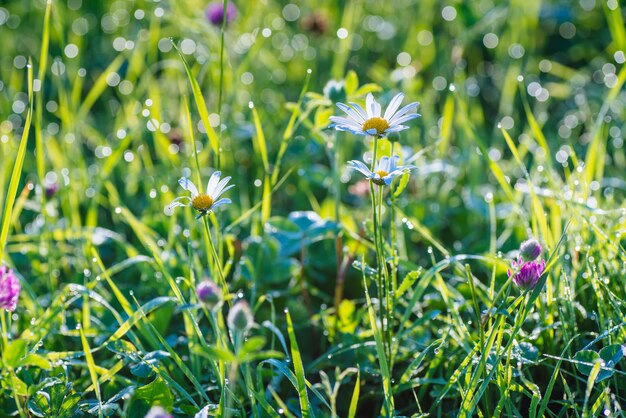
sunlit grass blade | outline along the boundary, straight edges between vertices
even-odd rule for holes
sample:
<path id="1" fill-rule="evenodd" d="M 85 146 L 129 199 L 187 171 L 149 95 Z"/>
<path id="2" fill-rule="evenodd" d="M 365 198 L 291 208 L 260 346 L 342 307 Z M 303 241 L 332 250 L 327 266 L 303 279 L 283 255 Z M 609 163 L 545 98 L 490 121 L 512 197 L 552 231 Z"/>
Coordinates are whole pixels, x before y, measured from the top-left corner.
<path id="1" fill-rule="evenodd" d="M 103 416 L 102 407 L 102 402 L 101 391 L 95 364 L 93 356 L 87 340 L 84 333 L 82 326 L 79 330 L 82 347 L 83 349 L 88 367 L 89 373 L 99 406 L 98 411 L 98 416 L 101 417 Z"/>
<path id="2" fill-rule="evenodd" d="M 200 116 L 208 137 L 210 145 L 217 159 L 219 156 L 219 139 L 217 134 L 210 123 L 208 110 L 201 90 L 199 85 L 182 53 L 178 48 L 176 44 L 172 41 L 172 44 L 178 53 L 183 64 L 192 89 L 192 94 L 197 107 L 198 112 Z"/>
<path id="3" fill-rule="evenodd" d="M 288 310 L 286 310 L 287 327 L 291 348 L 291 355 L 294 367 L 298 389 L 298 396 L 299 396 L 302 418 L 305 418 L 314 416 L 309 401 L 307 390 L 306 380 L 302 360 L 296 338 L 291 317 Z"/>
<path id="4" fill-rule="evenodd" d="M 2 218 L 2 222 L 0 234 L 0 262 L 2 262 L 7 239 L 11 226 L 12 212 L 17 192 L 18 187 L 22 173 L 22 169 L 26 153 L 29 133 L 31 125 L 33 109 L 33 74 L 32 63 L 29 62 L 27 69 L 28 97 L 29 103 L 29 107 L 24 126 L 17 154 L 15 158 L 6 198 Z"/>
<path id="5" fill-rule="evenodd" d="M 350 404 L 348 415 L 349 418 L 355 418 L 356 416 L 357 409 L 360 393 L 360 371 L 358 371 L 356 380 Z"/>

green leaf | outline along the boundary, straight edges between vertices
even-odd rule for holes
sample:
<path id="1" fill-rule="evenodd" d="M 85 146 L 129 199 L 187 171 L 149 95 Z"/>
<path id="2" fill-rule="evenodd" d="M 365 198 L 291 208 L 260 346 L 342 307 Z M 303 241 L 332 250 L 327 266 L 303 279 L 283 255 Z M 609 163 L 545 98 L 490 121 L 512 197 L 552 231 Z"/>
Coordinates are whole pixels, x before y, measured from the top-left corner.
<path id="1" fill-rule="evenodd" d="M 353 95 L 356 91 L 358 87 L 358 77 L 356 73 L 352 70 L 350 70 L 346 76 L 345 79 L 345 84 L 346 94 L 348 97 Z"/>
<path id="2" fill-rule="evenodd" d="M 602 361 L 599 354 L 592 350 L 581 350 L 576 353 L 573 359 L 581 363 L 575 364 L 580 373 L 588 376 L 591 371 L 594 364 Z M 582 364 L 584 363 L 590 363 L 588 364 Z"/>
<path id="3" fill-rule="evenodd" d="M 11 342 L 6 350 L 3 355 L 3 360 L 6 366 L 13 368 L 20 366 L 22 358 L 26 355 L 27 349 L 27 344 L 25 340 L 16 340 Z"/>
<path id="4" fill-rule="evenodd" d="M 156 378 L 154 381 L 144 386 L 137 388 L 135 392 L 135 397 L 138 399 L 144 399 L 150 406 L 158 405 L 169 411 L 173 408 L 174 398 L 167 384 L 160 378 Z"/>
<path id="5" fill-rule="evenodd" d="M 26 366 L 28 365 L 37 367 L 41 369 L 48 370 L 52 369 L 51 363 L 45 358 L 37 354 L 28 354 L 24 360 L 22 361 L 22 365 Z"/>

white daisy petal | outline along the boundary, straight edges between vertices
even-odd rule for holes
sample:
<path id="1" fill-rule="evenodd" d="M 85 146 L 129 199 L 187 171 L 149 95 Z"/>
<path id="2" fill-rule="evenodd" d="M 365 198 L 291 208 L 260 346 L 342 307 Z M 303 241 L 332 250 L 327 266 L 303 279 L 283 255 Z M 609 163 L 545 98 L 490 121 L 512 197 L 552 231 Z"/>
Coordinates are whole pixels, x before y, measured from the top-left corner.
<path id="1" fill-rule="evenodd" d="M 379 161 L 378 169 L 376 171 L 382 170 L 383 171 L 388 172 L 389 166 L 389 157 L 387 156 L 383 156 Z"/>
<path id="2" fill-rule="evenodd" d="M 215 186 L 212 196 L 214 200 L 215 199 L 224 192 L 223 191 L 224 188 L 230 180 L 232 178 L 229 176 L 224 178 Z"/>
<path id="3" fill-rule="evenodd" d="M 374 116 L 377 117 L 381 117 L 382 108 L 380 104 L 374 98 Z"/>
<path id="4" fill-rule="evenodd" d="M 369 177 L 373 174 L 369 169 L 363 162 L 355 160 L 353 160 L 348 162 L 348 164 L 351 168 L 360 172 L 367 177 Z"/>
<path id="5" fill-rule="evenodd" d="M 365 131 L 365 132 L 370 135 L 374 135 L 377 134 L 377 130 L 376 128 L 372 128 Z"/>
<path id="6" fill-rule="evenodd" d="M 216 189 L 213 196 L 211 196 L 214 200 L 217 199 L 223 194 L 227 191 L 236 186 L 234 185 L 230 185 L 226 187 L 224 187 L 224 186 L 216 188 Z"/>
<path id="7" fill-rule="evenodd" d="M 412 110 L 417 110 L 418 105 L 419 107 L 419 102 L 413 102 L 403 107 L 394 114 L 389 121 L 388 121 L 390 125 L 392 125 L 396 123 L 395 121 L 399 118 Z"/>
<path id="8" fill-rule="evenodd" d="M 413 113 L 406 115 L 394 120 L 393 125 L 401 124 L 408 121 L 416 118 L 420 116 L 420 115 L 416 113 Z"/>
<path id="9" fill-rule="evenodd" d="M 399 156 L 395 155 L 389 160 L 389 166 L 387 171 L 389 172 L 393 172 L 396 169 L 398 161 L 399 161 Z"/>
<path id="10" fill-rule="evenodd" d="M 406 129 L 409 129 L 409 126 L 403 125 L 395 125 L 385 130 L 385 133 L 388 133 L 399 132 Z"/>
<path id="11" fill-rule="evenodd" d="M 349 102 L 349 103 L 353 108 L 355 112 L 359 114 L 364 121 L 368 119 L 367 114 L 367 112 L 359 105 L 353 102 Z"/>
<path id="12" fill-rule="evenodd" d="M 353 121 L 362 125 L 365 121 L 355 110 L 348 106 L 342 103 L 337 103 L 337 107 L 338 107 L 348 115 Z"/>
<path id="13" fill-rule="evenodd" d="M 370 92 L 366 97 L 366 107 L 367 115 L 368 119 L 376 116 L 374 111 L 375 109 L 375 100 L 372 94 Z"/>
<path id="14" fill-rule="evenodd" d="M 232 202 L 231 200 L 227 198 L 223 198 L 214 203 L 211 207 L 210 210 L 213 211 L 219 207 L 224 205 L 227 204 L 231 204 Z"/>
<path id="15" fill-rule="evenodd" d="M 389 121 L 397 109 L 398 109 L 404 98 L 404 94 L 402 93 L 398 93 L 397 95 L 393 97 L 393 98 L 389 104 L 384 114 L 384 119 L 388 121 Z"/>
<path id="16" fill-rule="evenodd" d="M 207 187 L 206 194 L 210 196 L 212 196 L 215 188 L 219 182 L 221 174 L 221 172 L 219 171 L 215 171 L 210 178 L 209 183 L 208 181 Z"/>
<path id="17" fill-rule="evenodd" d="M 353 126 L 342 125 L 338 125 L 334 127 L 336 128 L 334 129 L 341 131 L 347 131 L 352 133 L 356 135 L 367 135 L 367 133 L 363 131 L 359 127 L 359 129 L 354 128 Z"/>
<path id="18" fill-rule="evenodd" d="M 178 180 L 179 185 L 184 189 L 190 192 L 191 192 L 192 197 L 194 197 L 198 195 L 198 191 L 196 187 L 188 178 L 184 177 L 183 177 Z"/>
<path id="19" fill-rule="evenodd" d="M 363 124 L 358 124 L 354 121 L 350 119 L 336 116 L 332 116 L 328 119 L 332 122 L 336 123 L 337 125 L 344 126 L 349 126 L 353 127 L 357 129 L 361 129 L 362 125 Z"/>

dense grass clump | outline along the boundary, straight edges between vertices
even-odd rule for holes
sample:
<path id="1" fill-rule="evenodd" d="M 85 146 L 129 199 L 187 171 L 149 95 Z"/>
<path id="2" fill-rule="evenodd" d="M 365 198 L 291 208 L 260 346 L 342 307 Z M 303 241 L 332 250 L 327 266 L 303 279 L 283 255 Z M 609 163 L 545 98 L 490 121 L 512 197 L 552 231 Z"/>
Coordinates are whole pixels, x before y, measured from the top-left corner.
<path id="1" fill-rule="evenodd" d="M 616 0 L 437 1 L 431 0 L 243 1 L 207 3 L 197 0 L 7 0 L 0 5 L 0 307 L 1 327 L 0 416 L 240 417 L 515 416 L 523 417 L 624 416 L 626 401 L 626 161 L 623 136 L 626 131 L 626 9 Z"/>

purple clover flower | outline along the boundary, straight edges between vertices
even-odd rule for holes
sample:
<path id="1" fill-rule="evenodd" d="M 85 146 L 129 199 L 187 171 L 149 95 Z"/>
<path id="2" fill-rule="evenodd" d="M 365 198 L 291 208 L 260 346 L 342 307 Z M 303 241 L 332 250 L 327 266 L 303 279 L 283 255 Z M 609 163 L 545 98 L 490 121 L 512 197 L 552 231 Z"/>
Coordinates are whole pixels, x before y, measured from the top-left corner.
<path id="1" fill-rule="evenodd" d="M 6 266 L 0 266 L 0 309 L 5 309 L 8 311 L 13 312 L 16 308 L 19 296 L 21 285 L 19 280 L 11 269 L 7 269 Z"/>
<path id="2" fill-rule="evenodd" d="M 44 188 L 45 192 L 45 194 L 48 199 L 53 197 L 58 191 L 59 189 L 59 185 L 56 181 L 52 183 L 46 184 Z"/>
<path id="3" fill-rule="evenodd" d="M 217 304 L 220 300 L 221 293 L 219 287 L 212 281 L 207 279 L 199 283 L 196 287 L 196 293 L 199 301 L 211 308 Z"/>
<path id="4" fill-rule="evenodd" d="M 512 261 L 512 271 L 509 269 L 507 273 L 509 277 L 513 276 L 513 282 L 522 289 L 532 289 L 535 287 L 545 268 L 545 260 L 533 261 L 524 261 L 521 257 L 516 261 Z"/>
<path id="5" fill-rule="evenodd" d="M 209 3 L 206 9 L 205 14 L 207 19 L 212 24 L 216 26 L 222 26 L 223 21 L 224 17 L 224 9 L 222 1 L 214 1 Z M 229 1 L 226 8 L 226 23 L 227 25 L 235 20 L 237 14 L 237 10 L 234 4 Z"/>

